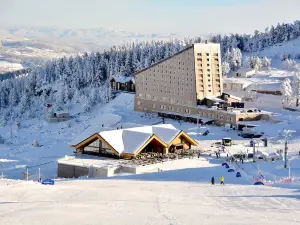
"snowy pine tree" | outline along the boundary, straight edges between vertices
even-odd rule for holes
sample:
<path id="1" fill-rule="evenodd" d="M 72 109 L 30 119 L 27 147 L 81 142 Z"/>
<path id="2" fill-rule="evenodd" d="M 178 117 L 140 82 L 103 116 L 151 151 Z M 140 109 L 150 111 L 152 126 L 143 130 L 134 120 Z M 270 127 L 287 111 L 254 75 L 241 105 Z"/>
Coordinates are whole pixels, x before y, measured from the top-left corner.
<path id="1" fill-rule="evenodd" d="M 291 82 L 290 79 L 286 78 L 281 85 L 282 99 L 282 104 L 285 105 L 290 105 L 292 100 L 293 95 L 293 91 L 291 86 Z"/>
<path id="2" fill-rule="evenodd" d="M 266 57 L 263 57 L 261 61 L 262 65 L 262 67 L 269 69 L 271 68 L 271 59 Z"/>
<path id="3" fill-rule="evenodd" d="M 223 76 L 225 76 L 229 73 L 230 69 L 230 66 L 228 62 L 224 61 L 222 64 L 222 70 Z"/>
<path id="4" fill-rule="evenodd" d="M 300 92 L 300 71 L 297 71 L 294 76 L 293 79 L 293 85 L 292 83 L 293 92 L 296 102 L 296 107 L 299 106 Z"/>

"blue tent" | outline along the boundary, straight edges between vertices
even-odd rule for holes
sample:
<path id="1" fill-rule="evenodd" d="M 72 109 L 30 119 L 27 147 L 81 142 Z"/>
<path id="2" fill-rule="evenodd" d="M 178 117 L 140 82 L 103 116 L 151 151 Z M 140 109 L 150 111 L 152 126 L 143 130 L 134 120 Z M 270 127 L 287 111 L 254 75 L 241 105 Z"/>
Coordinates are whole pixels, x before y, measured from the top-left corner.
<path id="1" fill-rule="evenodd" d="M 225 165 L 225 168 L 229 168 L 229 165 Z"/>
<path id="2" fill-rule="evenodd" d="M 229 169 L 228 172 L 235 172 L 235 170 L 233 169 Z"/>
<path id="3" fill-rule="evenodd" d="M 54 180 L 50 179 L 44 179 L 44 181 L 43 179 L 41 183 L 45 185 L 54 185 Z"/>
<path id="4" fill-rule="evenodd" d="M 228 166 L 228 164 L 226 163 L 222 163 L 222 166 Z"/>
<path id="5" fill-rule="evenodd" d="M 264 183 L 263 183 L 259 181 L 259 182 L 254 183 L 254 185 L 264 185 Z"/>
<path id="6" fill-rule="evenodd" d="M 241 176 L 240 172 L 237 172 L 236 175 L 236 177 L 241 177 Z"/>

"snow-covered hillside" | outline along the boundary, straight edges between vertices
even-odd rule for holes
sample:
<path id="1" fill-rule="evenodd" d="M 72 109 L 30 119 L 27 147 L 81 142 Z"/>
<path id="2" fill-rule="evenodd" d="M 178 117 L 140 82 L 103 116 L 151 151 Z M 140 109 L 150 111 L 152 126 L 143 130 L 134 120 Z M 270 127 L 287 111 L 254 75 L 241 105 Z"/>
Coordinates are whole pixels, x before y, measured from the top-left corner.
<path id="1" fill-rule="evenodd" d="M 140 40 L 140 41 L 152 39 L 154 38 L 162 40 L 163 39 L 169 39 L 171 36 L 176 38 L 177 34 L 152 34 L 131 32 L 118 29 L 105 28 L 85 29 L 68 29 L 48 27 L 10 27 L 8 28 L 0 28 L 0 36 L 11 37 L 22 37 L 26 39 L 37 40 L 69 40 L 77 41 L 82 43 L 87 42 L 91 42 L 95 44 L 95 46 L 110 46 L 112 45 L 130 42 L 134 40 Z"/>
<path id="2" fill-rule="evenodd" d="M 22 65 L 18 63 L 14 63 L 8 62 L 3 60 L 3 62 L 0 58 L 0 73 L 8 72 L 8 71 L 10 72 L 11 71 L 23 69 L 23 66 Z"/>
<path id="3" fill-rule="evenodd" d="M 8 28 L 0 28 L 0 60 L 23 65 L 25 67 L 30 67 L 34 66 L 41 61 L 50 59 L 64 57 L 62 56 L 73 54 L 75 55 L 79 53 L 101 51 L 114 45 L 120 45 L 137 41 L 162 40 L 168 40 L 172 37 L 176 37 L 176 34 L 143 34 L 118 30 L 101 28 L 95 29 L 69 29 L 49 28 L 27 27 L 12 27 Z M 9 66 L 0 64 L 0 73 L 18 69 L 16 66 Z"/>
<path id="4" fill-rule="evenodd" d="M 300 57 L 300 38 L 297 38 L 297 39 L 281 43 L 282 44 L 275 44 L 274 46 L 268 47 L 259 52 L 260 57 L 261 56 L 264 56 L 272 58 L 278 58 L 282 57 L 283 54 L 288 54 L 293 58 Z"/>

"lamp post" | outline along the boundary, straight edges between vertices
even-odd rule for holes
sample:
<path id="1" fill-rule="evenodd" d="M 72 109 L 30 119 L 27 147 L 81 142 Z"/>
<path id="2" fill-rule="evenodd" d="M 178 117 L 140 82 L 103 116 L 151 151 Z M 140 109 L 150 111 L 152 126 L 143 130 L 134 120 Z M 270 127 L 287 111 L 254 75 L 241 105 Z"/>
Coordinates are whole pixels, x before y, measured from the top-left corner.
<path id="1" fill-rule="evenodd" d="M 197 138 L 199 141 L 199 121 L 200 117 L 199 106 L 197 106 L 197 110 L 198 108 L 197 113 Z"/>
<path id="2" fill-rule="evenodd" d="M 288 130 L 284 129 L 282 132 L 282 134 L 284 138 L 284 168 L 287 168 L 287 152 L 288 148 L 287 143 L 288 145 L 288 138 L 289 140 L 292 136 L 292 133 L 296 131 Z"/>
<path id="3" fill-rule="evenodd" d="M 257 143 L 258 142 L 254 139 L 250 140 L 252 141 L 253 149 L 253 163 L 256 162 L 255 155 L 256 151 L 255 146 Z"/>

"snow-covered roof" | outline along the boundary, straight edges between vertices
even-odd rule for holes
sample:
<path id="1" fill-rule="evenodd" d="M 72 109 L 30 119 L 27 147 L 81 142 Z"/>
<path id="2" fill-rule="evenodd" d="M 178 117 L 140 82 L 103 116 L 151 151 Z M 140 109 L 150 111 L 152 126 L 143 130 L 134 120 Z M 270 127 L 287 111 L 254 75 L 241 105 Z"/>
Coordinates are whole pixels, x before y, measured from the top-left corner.
<path id="1" fill-rule="evenodd" d="M 77 136 L 72 140 L 69 143 L 68 141 L 68 145 L 73 146 L 74 146 L 80 143 L 91 136 L 100 131 L 103 131 L 112 130 L 111 128 L 107 127 L 93 126 L 89 126 L 91 127 L 88 127 L 84 130 Z"/>
<path id="2" fill-rule="evenodd" d="M 160 125 L 146 126 L 136 127 L 132 128 L 115 130 L 102 131 L 98 134 L 110 145 L 116 150 L 119 154 L 126 153 L 134 154 L 154 135 L 161 139 L 164 143 L 168 144 L 182 131 L 177 129 L 173 125 L 169 124 L 158 124 Z M 75 139 L 78 141 L 77 145 L 84 140 Z"/>
<path id="3" fill-rule="evenodd" d="M 99 135 L 105 139 L 118 153 L 129 153 L 134 154 L 152 135 L 156 135 L 158 137 L 167 144 L 171 142 L 180 132 L 180 130 L 176 129 L 173 125 L 169 124 L 159 124 L 161 125 L 146 126 L 131 128 L 118 130 L 106 131 L 100 132 Z"/>
<path id="4" fill-rule="evenodd" d="M 255 70 L 251 68 L 241 68 L 236 71 L 233 72 L 237 73 L 235 72 L 241 73 L 245 72 L 243 73 L 251 72 L 255 72 Z"/>
<path id="5" fill-rule="evenodd" d="M 113 79 L 117 82 L 121 83 L 125 83 L 131 81 L 134 83 L 135 83 L 134 78 L 132 77 L 115 77 L 111 78 Z"/>
<path id="6" fill-rule="evenodd" d="M 152 134 L 148 133 L 133 131 L 130 129 L 123 129 L 125 130 L 120 130 L 104 131 L 99 133 L 101 137 L 105 139 L 119 154 L 124 153 L 129 153 L 133 154 L 152 136 Z"/>
<path id="7" fill-rule="evenodd" d="M 226 78 L 222 80 L 224 81 L 223 82 L 226 84 L 232 83 L 236 84 L 240 84 L 244 86 L 242 87 L 245 88 L 251 85 L 252 83 L 253 85 L 253 82 L 249 80 L 247 79 L 249 78 L 242 79 L 244 78 Z"/>
<path id="8" fill-rule="evenodd" d="M 242 99 L 242 98 L 232 95 L 230 95 L 230 99 L 231 98 L 241 101 Z"/>
<path id="9" fill-rule="evenodd" d="M 207 96 L 206 98 L 213 101 L 218 102 L 225 102 L 225 101 L 219 98 L 212 96 Z"/>

